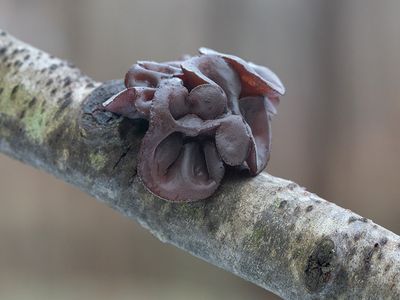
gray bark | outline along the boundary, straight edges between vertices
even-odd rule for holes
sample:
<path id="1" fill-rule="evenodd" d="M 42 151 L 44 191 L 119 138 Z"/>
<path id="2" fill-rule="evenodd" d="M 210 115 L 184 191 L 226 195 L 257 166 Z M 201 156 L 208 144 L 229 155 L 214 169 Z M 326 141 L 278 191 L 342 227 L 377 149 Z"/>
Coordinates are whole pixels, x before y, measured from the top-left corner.
<path id="1" fill-rule="evenodd" d="M 23 162 L 44 170 L 80 188 L 144 226 L 162 241 L 172 244 L 281 296 L 285 299 L 400 299 L 400 237 L 371 221 L 322 199 L 294 183 L 264 173 L 254 178 L 244 176 L 238 172 L 229 174 L 215 195 L 206 201 L 184 204 L 167 203 L 148 193 L 136 176 L 136 157 L 146 126 L 143 122 L 126 120 L 97 110 L 98 104 L 122 88 L 122 81 L 110 81 L 100 85 L 69 64 L 21 42 L 0 30 L 0 151 Z"/>

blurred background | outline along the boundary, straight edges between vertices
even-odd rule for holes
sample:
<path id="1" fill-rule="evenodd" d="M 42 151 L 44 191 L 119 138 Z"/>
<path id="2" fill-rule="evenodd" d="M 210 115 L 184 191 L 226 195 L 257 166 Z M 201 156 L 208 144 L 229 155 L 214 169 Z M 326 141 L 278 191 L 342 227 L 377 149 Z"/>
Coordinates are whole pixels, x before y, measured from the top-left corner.
<path id="1" fill-rule="evenodd" d="M 148 0 L 144 1 L 122 0 L 0 0 L 0 27 L 21 39 L 57 56 L 71 61 L 89 75 L 100 81 L 122 77 L 130 65 L 139 59 L 171 60 L 185 53 L 195 53 L 199 45 L 238 55 L 269 67 L 277 73 L 287 87 L 287 95 L 282 97 L 278 115 L 273 120 L 273 151 L 268 170 L 271 174 L 293 180 L 323 197 L 352 210 L 400 234 L 400 98 L 400 2 L 396 0 L 376 1 L 371 0 L 335 1 L 305 0 L 246 0 Z M 76 189 L 48 175 L 0 155 L 0 299 L 279 299 L 257 287 L 168 245 L 162 244 L 139 226 Z"/>

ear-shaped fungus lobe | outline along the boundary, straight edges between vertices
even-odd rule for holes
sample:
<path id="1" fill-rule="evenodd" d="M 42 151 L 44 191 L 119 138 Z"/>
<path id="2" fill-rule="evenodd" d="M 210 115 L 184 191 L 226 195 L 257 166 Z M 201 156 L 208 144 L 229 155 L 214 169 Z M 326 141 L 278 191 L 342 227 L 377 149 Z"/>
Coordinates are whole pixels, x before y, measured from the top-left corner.
<path id="1" fill-rule="evenodd" d="M 130 87 L 144 86 L 151 87 L 157 87 L 163 79 L 166 79 L 181 75 L 182 73 L 180 69 L 170 65 L 166 64 L 145 61 L 141 61 L 131 67 L 128 71 L 125 77 L 125 86 L 129 88 Z"/>
<path id="2" fill-rule="evenodd" d="M 176 131 L 179 127 L 168 110 L 170 98 L 171 94 L 176 94 L 175 90 L 182 87 L 166 87 L 156 92 L 150 114 L 150 126 L 143 140 L 139 155 L 138 172 L 140 177 L 147 188 L 153 193 L 162 198 L 172 201 L 192 201 L 206 198 L 212 195 L 218 186 L 224 174 L 224 167 L 220 158 L 212 141 L 189 140 L 185 141 L 184 134 Z"/>
<path id="3" fill-rule="evenodd" d="M 262 171 L 266 166 L 268 162 L 270 154 L 271 139 L 270 128 L 270 123 L 269 116 L 266 109 L 266 100 L 262 97 L 248 97 L 240 99 L 240 108 L 243 116 L 247 124 L 251 127 L 252 136 L 249 155 L 246 162 L 252 175 L 256 175 Z"/>
<path id="4" fill-rule="evenodd" d="M 188 94 L 188 92 L 186 88 L 182 87 L 180 88 L 176 88 L 170 91 L 170 94 L 168 95 L 169 99 L 169 109 L 172 116 L 176 119 L 180 118 L 188 114 L 189 112 L 189 104 L 187 100 Z"/>
<path id="5" fill-rule="evenodd" d="M 223 114 L 226 110 L 227 106 L 227 99 L 225 94 L 223 90 L 218 86 L 210 84 L 203 84 L 193 88 L 188 97 L 188 101 L 190 106 L 190 112 L 196 115 L 205 120 L 209 119 L 214 119 L 219 116 Z"/>
<path id="6" fill-rule="evenodd" d="M 269 69 L 267 67 L 261 66 L 255 64 L 250 62 L 249 66 L 253 68 L 256 72 L 259 75 L 270 84 L 276 90 L 278 94 L 274 95 L 271 95 L 267 96 L 267 100 L 266 102 L 267 106 L 267 110 L 273 114 L 277 114 L 277 107 L 279 103 L 279 95 L 283 95 L 285 93 L 285 89 L 282 83 L 275 73 L 274 73 Z"/>
<path id="7" fill-rule="evenodd" d="M 149 117 L 151 101 L 153 97 L 155 92 L 155 88 L 140 87 L 135 88 L 129 88 L 122 91 L 106 101 L 103 105 L 108 111 L 121 115 L 125 117 L 133 119 L 140 118 L 148 119 Z"/>
<path id="8" fill-rule="evenodd" d="M 161 63 L 150 61 L 138 61 L 137 64 L 145 69 L 161 73 L 172 75 L 177 75 L 182 74 L 182 71 L 180 67 L 175 65 L 172 63 Z"/>
<path id="9" fill-rule="evenodd" d="M 212 142 L 207 143 L 202 145 L 196 141 L 183 143 L 183 140 L 179 133 L 174 133 L 168 137 L 158 145 L 154 145 L 151 149 L 147 149 L 148 153 L 141 153 L 141 157 L 139 163 L 139 174 L 146 187 L 153 193 L 162 198 L 172 201 L 193 201 L 203 199 L 212 195 L 219 185 L 224 173 L 224 166 Z M 153 137 L 145 135 L 146 140 Z"/>
<path id="10" fill-rule="evenodd" d="M 236 166 L 241 164 L 244 162 L 248 155 L 250 144 L 251 135 L 250 130 L 243 120 L 242 117 L 233 115 L 226 118 L 221 124 L 216 133 L 216 143 L 218 151 L 225 163 L 232 166 Z"/>
<path id="11" fill-rule="evenodd" d="M 237 103 L 241 88 L 239 77 L 235 71 L 226 63 L 224 59 L 216 55 L 204 55 L 190 58 L 189 60 L 182 62 L 182 68 L 184 76 L 182 78 L 186 86 L 187 86 L 191 89 L 206 83 L 217 85 L 222 88 L 225 93 L 228 100 L 228 106 L 234 113 L 238 113 L 238 105 Z"/>
<path id="12" fill-rule="evenodd" d="M 279 95 L 283 95 L 285 92 L 284 86 L 276 75 L 270 70 L 264 67 L 261 67 L 252 63 L 248 63 L 242 59 L 236 56 L 217 52 L 217 51 L 203 47 L 199 49 L 200 53 L 206 55 L 218 55 L 228 62 L 231 67 L 238 73 L 241 80 L 242 88 L 241 97 L 264 95 L 273 98 Z"/>

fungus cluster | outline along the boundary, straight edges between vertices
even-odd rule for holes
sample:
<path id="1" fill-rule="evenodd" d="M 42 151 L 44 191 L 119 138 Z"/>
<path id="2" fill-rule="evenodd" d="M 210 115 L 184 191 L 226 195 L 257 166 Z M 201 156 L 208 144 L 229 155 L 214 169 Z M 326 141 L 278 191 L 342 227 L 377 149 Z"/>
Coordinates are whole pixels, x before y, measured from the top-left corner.
<path id="1" fill-rule="evenodd" d="M 182 60 L 162 63 L 147 61 L 139 61 L 129 69 L 125 77 L 125 89 L 112 97 L 103 104 L 106 110 L 132 119 L 141 118 L 149 121 L 149 128 L 143 139 L 138 157 L 138 174 L 149 191 L 165 200 L 181 202 L 204 199 L 212 195 L 219 185 L 224 175 L 226 165 L 247 167 L 253 177 L 261 172 L 266 166 L 269 159 L 271 139 L 270 120 L 279 102 L 279 96 L 284 94 L 284 87 L 276 75 L 266 67 L 247 62 L 236 56 L 224 54 L 205 48 L 200 48 L 198 56 L 186 57 Z"/>

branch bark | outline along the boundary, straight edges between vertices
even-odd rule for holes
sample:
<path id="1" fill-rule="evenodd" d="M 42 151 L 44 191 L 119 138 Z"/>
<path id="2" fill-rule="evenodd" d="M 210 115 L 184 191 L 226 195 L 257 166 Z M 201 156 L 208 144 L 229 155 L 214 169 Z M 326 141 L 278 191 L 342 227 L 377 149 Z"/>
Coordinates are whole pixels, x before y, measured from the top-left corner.
<path id="1" fill-rule="evenodd" d="M 216 194 L 210 200 L 186 204 L 172 204 L 159 199 L 147 192 L 136 176 L 136 157 L 141 138 L 146 129 L 146 124 L 116 117 L 111 114 L 97 110 L 98 104 L 122 88 L 122 81 L 112 81 L 101 84 L 94 81 L 69 64 L 21 42 L 0 30 L 0 151 L 23 162 L 44 170 L 82 189 L 141 224 L 162 241 L 170 243 L 281 296 L 286 299 L 354 298 L 373 299 L 400 299 L 400 237 L 360 216 L 324 200 L 294 183 L 264 173 L 254 178 L 244 177 L 237 173 L 230 173 Z"/>

